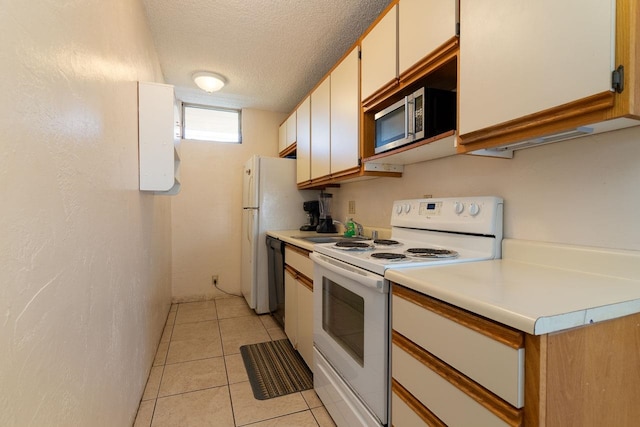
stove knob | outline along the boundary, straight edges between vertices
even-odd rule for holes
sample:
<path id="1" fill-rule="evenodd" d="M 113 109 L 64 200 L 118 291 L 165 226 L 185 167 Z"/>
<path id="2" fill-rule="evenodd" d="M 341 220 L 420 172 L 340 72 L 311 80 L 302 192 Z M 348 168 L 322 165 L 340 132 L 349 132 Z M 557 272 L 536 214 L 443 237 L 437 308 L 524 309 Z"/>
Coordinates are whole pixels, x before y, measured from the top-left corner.
<path id="1" fill-rule="evenodd" d="M 403 209 L 402 205 L 398 204 L 397 206 L 396 204 L 396 212 L 399 216 L 401 214 Z"/>
<path id="2" fill-rule="evenodd" d="M 407 214 L 409 213 L 411 209 L 411 205 L 409 204 L 405 204 L 404 206 L 404 210 Z"/>
<path id="3" fill-rule="evenodd" d="M 464 205 L 462 202 L 458 202 L 458 201 L 454 203 L 454 209 L 455 213 L 459 215 L 460 214 L 464 211 Z"/>
<path id="4" fill-rule="evenodd" d="M 478 215 L 480 211 L 480 207 L 475 203 L 471 203 L 469 206 L 469 213 L 471 216 L 475 216 Z"/>

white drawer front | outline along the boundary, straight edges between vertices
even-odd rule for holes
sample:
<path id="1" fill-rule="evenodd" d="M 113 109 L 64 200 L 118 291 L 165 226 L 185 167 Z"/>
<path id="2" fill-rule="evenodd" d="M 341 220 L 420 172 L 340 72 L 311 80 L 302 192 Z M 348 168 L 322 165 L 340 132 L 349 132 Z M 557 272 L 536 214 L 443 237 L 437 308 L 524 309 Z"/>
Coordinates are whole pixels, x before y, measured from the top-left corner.
<path id="1" fill-rule="evenodd" d="M 295 269 L 299 272 L 303 274 L 308 278 L 313 279 L 313 261 L 307 256 L 305 256 L 285 246 L 285 263 Z"/>
<path id="2" fill-rule="evenodd" d="M 496 426 L 504 427 L 509 425 L 473 399 L 443 378 L 393 344 L 392 349 L 392 368 L 393 378 L 405 387 L 443 422 L 452 427 L 458 426 L 462 427 L 475 426 L 491 427 Z M 407 424 L 396 422 L 396 398 L 393 402 L 392 415 L 394 426 L 413 425 L 422 425 L 420 424 Z M 399 416 L 406 416 L 401 407 Z"/>
<path id="3" fill-rule="evenodd" d="M 393 329 L 508 402 L 517 408 L 524 407 L 524 349 L 515 349 L 417 305 L 396 296 L 393 296 Z"/>
<path id="4" fill-rule="evenodd" d="M 392 395 L 392 427 L 411 427 L 425 425 L 424 421 L 399 397 L 394 392 Z"/>

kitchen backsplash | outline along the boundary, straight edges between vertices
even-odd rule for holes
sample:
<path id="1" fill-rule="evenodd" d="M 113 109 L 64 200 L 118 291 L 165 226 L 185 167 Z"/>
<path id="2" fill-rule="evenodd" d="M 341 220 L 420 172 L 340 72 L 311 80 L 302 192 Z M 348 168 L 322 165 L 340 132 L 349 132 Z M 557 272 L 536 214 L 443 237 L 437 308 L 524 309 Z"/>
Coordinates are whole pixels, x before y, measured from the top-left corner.
<path id="1" fill-rule="evenodd" d="M 392 200 L 405 198 L 470 196 L 477 195 L 496 195 L 505 198 L 504 237 L 522 239 L 640 250 L 640 229 L 638 225 L 640 172 L 638 161 L 640 157 L 640 127 L 632 128 L 519 151 L 512 160 L 468 156 L 455 156 L 407 166 L 403 178 L 382 178 L 344 184 L 338 189 L 333 189 L 335 218 L 351 217 L 367 226 L 389 227 Z M 349 201 L 355 201 L 356 214 L 348 214 Z"/>

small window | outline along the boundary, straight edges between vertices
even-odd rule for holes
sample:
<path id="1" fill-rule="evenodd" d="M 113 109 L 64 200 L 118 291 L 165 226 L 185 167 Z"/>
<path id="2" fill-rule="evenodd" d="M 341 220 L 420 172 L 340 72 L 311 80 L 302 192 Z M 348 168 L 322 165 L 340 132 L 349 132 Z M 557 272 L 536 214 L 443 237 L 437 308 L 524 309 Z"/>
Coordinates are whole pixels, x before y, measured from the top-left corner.
<path id="1" fill-rule="evenodd" d="M 241 143 L 241 110 L 195 105 L 183 104 L 183 138 L 185 139 L 232 143 Z"/>

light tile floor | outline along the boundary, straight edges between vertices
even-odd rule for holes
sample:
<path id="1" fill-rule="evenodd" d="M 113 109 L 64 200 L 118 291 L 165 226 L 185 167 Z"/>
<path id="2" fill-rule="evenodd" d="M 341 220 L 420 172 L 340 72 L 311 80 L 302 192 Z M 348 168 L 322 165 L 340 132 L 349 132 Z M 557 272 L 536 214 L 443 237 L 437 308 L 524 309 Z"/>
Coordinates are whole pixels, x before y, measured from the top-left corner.
<path id="1" fill-rule="evenodd" d="M 203 302 L 175 304 L 171 307 L 166 324 L 139 408 L 134 427 L 189 426 L 231 426 L 280 427 L 335 426 L 313 389 L 263 401 L 254 399 L 239 349 L 242 345 L 286 338 L 283 331 L 270 315 L 256 315 L 241 297 L 227 297 Z"/>

